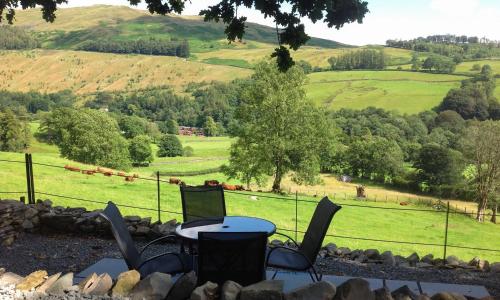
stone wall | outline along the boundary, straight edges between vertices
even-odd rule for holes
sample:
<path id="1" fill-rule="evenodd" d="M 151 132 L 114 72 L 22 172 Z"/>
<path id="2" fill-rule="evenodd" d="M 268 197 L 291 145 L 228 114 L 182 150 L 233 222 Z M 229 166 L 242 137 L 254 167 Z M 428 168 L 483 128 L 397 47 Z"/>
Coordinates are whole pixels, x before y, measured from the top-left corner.
<path id="1" fill-rule="evenodd" d="M 109 223 L 99 215 L 100 210 L 89 211 L 85 208 L 74 208 L 58 206 L 54 206 L 50 200 L 38 200 L 36 204 L 25 204 L 16 200 L 0 200 L 0 243 L 5 246 L 11 245 L 19 233 L 23 231 L 30 232 L 54 232 L 78 234 L 90 234 L 98 236 L 109 237 L 110 233 Z M 177 223 L 175 219 L 164 223 L 158 222 L 152 222 L 150 217 L 142 218 L 138 216 L 125 216 L 124 218 L 130 233 L 137 238 L 146 238 L 151 239 L 166 235 L 172 234 L 175 230 Z"/>
<path id="2" fill-rule="evenodd" d="M 23 230 L 22 225 L 24 221 L 24 215 L 27 208 L 22 202 L 14 200 L 4 200 L 0 202 L 0 245 L 5 246 L 10 246 L 14 241 L 18 234 Z"/>

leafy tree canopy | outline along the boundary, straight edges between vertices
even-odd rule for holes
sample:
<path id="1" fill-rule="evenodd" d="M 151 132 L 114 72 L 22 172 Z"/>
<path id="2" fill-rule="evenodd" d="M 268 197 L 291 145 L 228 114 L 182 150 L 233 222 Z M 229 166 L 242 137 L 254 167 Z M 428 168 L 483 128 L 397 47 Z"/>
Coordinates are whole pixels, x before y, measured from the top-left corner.
<path id="1" fill-rule="evenodd" d="M 278 46 L 272 56 L 277 58 L 280 71 L 287 71 L 294 63 L 289 51 L 284 45 L 288 45 L 290 49 L 297 50 L 311 38 L 305 32 L 305 27 L 300 18 L 308 18 L 314 23 L 322 20 L 329 27 L 339 29 L 345 24 L 355 22 L 361 23 L 368 12 L 368 2 L 360 0 L 278 0 L 274 1 L 262 0 L 221 0 L 218 4 L 211 6 L 200 12 L 206 21 L 222 21 L 227 25 L 225 32 L 229 41 L 241 40 L 245 33 L 246 16 L 238 16 L 238 7 L 243 6 L 249 8 L 254 8 L 262 13 L 265 17 L 274 19 L 277 28 Z M 53 22 L 56 17 L 55 12 L 58 5 L 69 2 L 66 0 L 0 0 L 0 23 L 3 19 L 4 14 L 9 23 L 13 22 L 15 14 L 14 9 L 20 6 L 24 9 L 33 8 L 37 5 L 41 6 L 43 17 L 46 21 Z M 174 12 L 181 14 L 188 0 L 144 0 L 150 13 L 166 14 Z M 139 4 L 143 0 L 129 0 L 130 4 L 135 5 Z"/>
<path id="2" fill-rule="evenodd" d="M 157 152 L 158 157 L 171 157 L 182 156 L 183 154 L 183 150 L 182 145 L 180 141 L 177 136 L 169 134 L 165 134 L 161 139 L 160 138 L 158 154 Z"/>
<path id="3" fill-rule="evenodd" d="M 153 161 L 153 156 L 151 147 L 150 143 L 151 143 L 149 136 L 145 135 L 139 135 L 130 140 L 129 150 L 132 161 L 137 165 L 147 165 Z"/>

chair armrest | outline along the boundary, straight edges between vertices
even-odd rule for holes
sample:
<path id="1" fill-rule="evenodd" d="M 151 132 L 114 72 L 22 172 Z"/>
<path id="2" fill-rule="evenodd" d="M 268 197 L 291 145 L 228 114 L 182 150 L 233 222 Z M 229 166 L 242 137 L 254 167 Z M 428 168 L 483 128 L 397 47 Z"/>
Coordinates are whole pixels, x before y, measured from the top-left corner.
<path id="1" fill-rule="evenodd" d="M 136 268 L 139 269 L 146 263 L 153 260 L 163 256 L 172 255 L 176 257 L 179 261 L 182 267 L 182 269 L 183 273 L 186 269 L 186 267 L 183 260 L 180 255 L 180 254 L 172 252 L 166 252 L 168 253 L 164 253 L 157 255 L 156 255 L 145 260 Z"/>
<path id="2" fill-rule="evenodd" d="M 156 239 L 150 242 L 143 247 L 139 252 L 140 255 L 150 246 L 161 241 L 171 238 L 176 238 L 176 236 L 174 235 L 167 235 L 169 236 L 164 236 Z"/>
<path id="3" fill-rule="evenodd" d="M 269 259 L 274 250 L 279 249 L 285 249 L 285 250 L 293 252 L 302 256 L 311 267 L 315 266 L 314 265 L 310 260 L 310 259 L 306 257 L 303 253 L 297 250 L 290 248 L 282 246 L 278 246 L 271 248 L 271 249 L 267 255 L 265 263 L 266 267 L 268 264 Z"/>
<path id="4" fill-rule="evenodd" d="M 294 239 L 287 235 L 282 233 L 276 232 L 275 233 L 275 234 L 283 236 L 287 238 L 293 242 L 298 249 L 299 247 L 298 243 L 294 240 Z"/>

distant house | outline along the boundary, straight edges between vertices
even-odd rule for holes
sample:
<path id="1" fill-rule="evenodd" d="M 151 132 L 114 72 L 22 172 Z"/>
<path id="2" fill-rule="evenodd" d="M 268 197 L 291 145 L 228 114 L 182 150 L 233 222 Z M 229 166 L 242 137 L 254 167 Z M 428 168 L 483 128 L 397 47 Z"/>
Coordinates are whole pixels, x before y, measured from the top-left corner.
<path id="1" fill-rule="evenodd" d="M 179 126 L 179 135 L 190 136 L 205 136 L 204 131 L 202 128 L 195 127 Z"/>

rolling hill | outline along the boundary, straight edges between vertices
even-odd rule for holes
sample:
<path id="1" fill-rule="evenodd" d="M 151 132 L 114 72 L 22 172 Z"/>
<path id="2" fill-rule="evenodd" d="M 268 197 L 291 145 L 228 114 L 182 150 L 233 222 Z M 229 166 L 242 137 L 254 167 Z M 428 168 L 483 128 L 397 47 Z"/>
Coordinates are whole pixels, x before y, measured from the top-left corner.
<path id="1" fill-rule="evenodd" d="M 276 33 L 274 28 L 247 22 L 246 34 L 241 45 L 228 44 L 224 32 L 225 25 L 221 23 L 204 22 L 202 17 L 192 16 L 166 15 L 167 16 L 153 15 L 146 11 L 139 10 L 124 6 L 95 5 L 90 7 L 68 8 L 57 10 L 57 20 L 53 23 L 47 23 L 41 18 L 40 11 L 36 9 L 16 12 L 16 26 L 21 26 L 36 33 L 41 40 L 44 47 L 54 49 L 74 49 L 84 41 L 100 39 L 115 41 L 126 40 L 135 40 L 142 37 L 152 37 L 170 39 L 185 39 L 189 40 L 192 52 L 204 52 L 218 49 L 239 47 L 252 49 L 258 47 L 258 43 L 265 43 L 276 44 Z M 325 48 L 336 48 L 349 46 L 334 41 L 317 38 L 312 38 L 307 45 Z"/>

